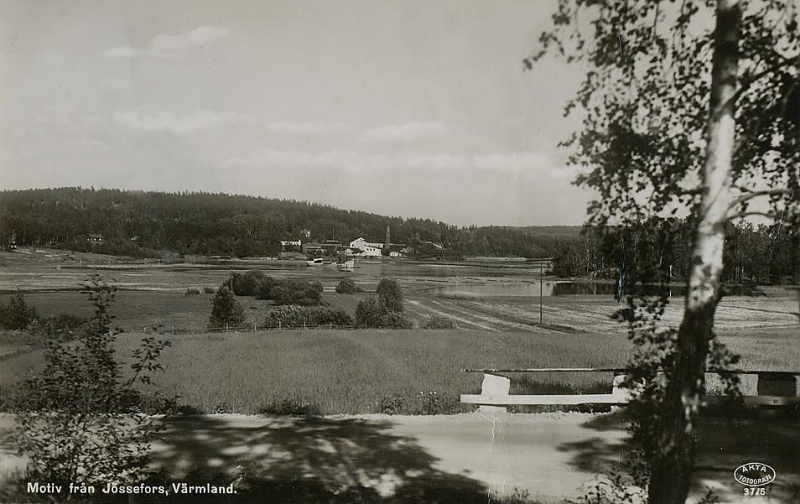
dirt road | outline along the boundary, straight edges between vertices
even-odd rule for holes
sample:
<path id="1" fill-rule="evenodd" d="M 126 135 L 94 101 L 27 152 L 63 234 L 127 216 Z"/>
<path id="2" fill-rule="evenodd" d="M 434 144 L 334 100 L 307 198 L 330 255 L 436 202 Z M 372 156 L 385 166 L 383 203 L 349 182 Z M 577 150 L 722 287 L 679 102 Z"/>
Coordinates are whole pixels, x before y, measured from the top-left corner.
<path id="1" fill-rule="evenodd" d="M 535 502 L 555 502 L 578 496 L 597 474 L 617 466 L 626 458 L 626 434 L 620 416 L 571 413 L 497 415 L 476 413 L 450 416 L 396 416 L 374 415 L 296 418 L 231 415 L 210 415 L 170 420 L 161 440 L 153 445 L 155 462 L 177 478 L 198 482 L 212 480 L 230 483 L 236 477 L 243 482 L 242 489 L 252 495 L 270 493 L 274 502 L 326 500 L 331 502 L 358 498 L 370 502 L 491 502 L 488 497 L 522 492 Z M 800 485 L 800 431 L 797 419 L 764 418 L 757 420 L 706 419 L 703 424 L 693 502 L 709 487 L 714 489 L 722 502 L 797 502 Z M 768 500 L 742 497 L 743 489 L 732 478 L 733 469 L 745 462 L 763 462 L 777 470 L 777 482 L 767 488 Z M 7 471 L 22 463 L 5 448 L 0 453 L 0 470 Z M 7 429 L 12 423 L 10 416 L 1 416 L 0 429 Z"/>

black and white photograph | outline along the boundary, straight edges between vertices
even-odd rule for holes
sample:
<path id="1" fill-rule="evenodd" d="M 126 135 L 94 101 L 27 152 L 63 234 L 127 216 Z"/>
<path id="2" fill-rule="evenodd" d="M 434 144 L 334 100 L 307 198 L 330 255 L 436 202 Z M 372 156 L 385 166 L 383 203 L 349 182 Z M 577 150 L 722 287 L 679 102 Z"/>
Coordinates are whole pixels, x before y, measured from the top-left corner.
<path id="1" fill-rule="evenodd" d="M 552 504 L 800 503 L 800 0 L 0 0 L 0 503 Z"/>

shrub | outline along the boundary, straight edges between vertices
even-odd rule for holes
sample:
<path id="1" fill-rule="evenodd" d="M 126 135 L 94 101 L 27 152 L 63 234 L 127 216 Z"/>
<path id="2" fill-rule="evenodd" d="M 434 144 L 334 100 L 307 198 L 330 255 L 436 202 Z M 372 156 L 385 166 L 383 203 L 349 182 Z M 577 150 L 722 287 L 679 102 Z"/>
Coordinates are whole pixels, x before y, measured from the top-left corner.
<path id="1" fill-rule="evenodd" d="M 28 306 L 22 293 L 18 290 L 7 305 L 0 302 L 0 327 L 4 329 L 19 330 L 25 330 L 36 318 L 36 312 L 34 308 Z"/>
<path id="2" fill-rule="evenodd" d="M 252 270 L 243 274 L 233 273 L 230 278 L 223 284 L 228 286 L 236 296 L 255 296 L 259 287 L 266 277 L 263 272 L 256 270 Z"/>
<path id="3" fill-rule="evenodd" d="M 241 288 L 244 293 L 243 295 L 251 296 L 255 296 L 259 287 L 266 277 L 262 271 L 252 270 L 245 273 L 242 277 L 241 284 Z"/>
<path id="4" fill-rule="evenodd" d="M 392 329 L 412 329 L 413 325 L 411 321 L 403 314 L 398 312 L 389 312 L 382 315 L 382 327 Z"/>
<path id="5" fill-rule="evenodd" d="M 355 311 L 355 324 L 357 328 L 383 327 L 382 322 L 382 311 L 377 301 L 373 296 L 359 301 L 356 306 Z"/>
<path id="6" fill-rule="evenodd" d="M 404 309 L 403 304 L 403 297 L 402 290 L 397 281 L 393 279 L 388 279 L 384 278 L 379 281 L 376 290 L 380 303 L 384 306 L 387 311 L 392 312 L 402 313 Z"/>
<path id="7" fill-rule="evenodd" d="M 412 323 L 403 314 L 398 312 L 388 311 L 384 305 L 374 298 L 368 298 L 358 302 L 355 311 L 355 326 L 358 328 L 379 328 L 402 329 L 408 329 L 412 328 Z"/>
<path id="8" fill-rule="evenodd" d="M 47 318 L 41 317 L 37 318 L 34 322 L 29 325 L 30 332 L 35 335 L 62 341 L 68 341 L 80 336 L 81 333 L 86 330 L 87 323 L 87 319 L 67 313 L 63 313 L 56 316 Z"/>
<path id="9" fill-rule="evenodd" d="M 378 413 L 393 415 L 404 414 L 406 410 L 406 402 L 404 396 L 397 394 L 390 394 L 392 395 L 383 396 L 378 403 Z"/>
<path id="10" fill-rule="evenodd" d="M 222 284 L 238 296 L 253 296 L 263 300 L 274 300 L 277 305 L 300 305 L 305 306 L 318 305 L 322 303 L 321 295 L 323 291 L 323 285 L 317 281 L 310 282 L 294 279 L 283 280 L 266 276 L 260 271 L 253 270 L 243 274 L 233 273 L 231 277 Z"/>
<path id="11" fill-rule="evenodd" d="M 208 286 L 204 286 L 203 289 L 202 288 L 204 294 L 214 294 L 216 291 L 217 290 L 213 287 Z"/>
<path id="12" fill-rule="evenodd" d="M 353 319 L 344 309 L 318 306 L 281 306 L 270 311 L 265 318 L 264 322 L 264 326 L 268 328 L 287 327 L 313 327 L 322 325 L 347 326 L 353 325 Z"/>
<path id="13" fill-rule="evenodd" d="M 290 287 L 285 285 L 279 284 L 273 287 L 270 292 L 268 299 L 274 299 L 277 305 L 289 304 L 293 304 L 292 302 L 295 298 L 292 291 Z"/>
<path id="14" fill-rule="evenodd" d="M 96 309 L 87 329 L 75 343 L 50 343 L 45 354 L 45 368 L 41 373 L 24 381 L 14 403 L 17 422 L 11 437 L 16 448 L 29 459 L 26 477 L 27 481 L 44 481 L 61 485 L 81 481 L 89 484 L 130 483 L 142 480 L 149 461 L 149 441 L 159 429 L 154 419 L 142 413 L 140 406 L 141 395 L 133 388 L 138 384 L 152 384 L 149 373 L 162 369 L 158 362 L 161 351 L 170 343 L 145 337 L 140 348 L 132 353 L 132 377 L 123 380 L 121 366 L 114 356 L 114 342 L 120 331 L 110 327 L 111 317 L 107 310 L 114 297 L 115 289 L 104 284 L 96 275 L 90 281 L 87 292 Z"/>
<path id="15" fill-rule="evenodd" d="M 451 329 L 455 328 L 455 323 L 450 319 L 444 316 L 432 315 L 425 322 L 422 327 L 425 329 Z"/>
<path id="16" fill-rule="evenodd" d="M 184 295 L 187 296 L 198 295 L 201 293 L 200 289 L 196 288 L 192 288 L 190 287 L 185 290 Z"/>
<path id="17" fill-rule="evenodd" d="M 534 501 L 530 496 L 530 492 L 526 489 L 522 489 L 515 487 L 510 495 L 502 495 L 494 499 L 498 504 L 535 504 L 539 501 Z"/>
<path id="18" fill-rule="evenodd" d="M 261 281 L 261 282 L 256 289 L 255 294 L 256 298 L 264 300 L 268 299 L 272 299 L 272 290 L 279 282 L 274 277 L 265 277 Z"/>
<path id="19" fill-rule="evenodd" d="M 336 287 L 336 292 L 340 294 L 351 294 L 364 291 L 359 287 L 357 286 L 353 280 L 349 279 L 342 279 Z"/>
<path id="20" fill-rule="evenodd" d="M 268 415 L 297 416 L 316 416 L 320 415 L 320 410 L 316 405 L 297 398 L 282 398 L 280 399 L 274 399 L 258 408 L 257 414 Z"/>
<path id="21" fill-rule="evenodd" d="M 435 391 L 419 392 L 415 397 L 412 413 L 418 415 L 428 415 L 451 414 L 459 412 L 459 401 L 452 397 L 446 394 L 440 394 Z"/>
<path id="22" fill-rule="evenodd" d="M 213 327 L 220 327 L 239 326 L 244 324 L 245 320 L 245 315 L 243 307 L 239 301 L 235 299 L 234 295 L 227 286 L 223 285 L 216 292 L 212 300 L 212 309 L 210 317 L 210 325 Z"/>
<path id="23" fill-rule="evenodd" d="M 608 475 L 602 475 L 584 485 L 583 494 L 576 500 L 565 501 L 565 504 L 645 504 L 647 500 L 647 492 L 642 488 L 637 486 L 630 476 L 628 466 L 630 461 L 625 461 L 622 468 L 613 468 Z M 703 499 L 697 504 L 710 504 L 715 501 L 707 501 Z"/>
<path id="24" fill-rule="evenodd" d="M 188 407 L 178 404 L 176 397 L 168 396 L 156 391 L 155 393 L 139 394 L 138 399 L 138 406 L 142 413 L 149 415 L 157 415 L 161 414 L 168 415 L 176 415 L 184 413 Z"/>
<path id="25" fill-rule="evenodd" d="M 317 282 L 311 283 L 300 280 L 288 280 L 279 282 L 276 286 L 272 288 L 270 295 L 277 305 L 295 305 L 308 306 L 321 304 L 321 298 L 322 286 Z"/>

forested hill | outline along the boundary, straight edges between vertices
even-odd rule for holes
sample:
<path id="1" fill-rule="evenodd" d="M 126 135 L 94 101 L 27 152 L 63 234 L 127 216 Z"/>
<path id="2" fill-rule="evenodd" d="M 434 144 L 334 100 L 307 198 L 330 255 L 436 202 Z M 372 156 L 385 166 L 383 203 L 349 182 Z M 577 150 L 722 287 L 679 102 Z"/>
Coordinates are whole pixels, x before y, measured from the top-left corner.
<path id="1" fill-rule="evenodd" d="M 153 257 L 165 251 L 181 254 L 248 256 L 276 255 L 280 250 L 279 240 L 300 239 L 317 241 L 334 240 L 347 243 L 359 237 L 383 242 L 389 225 L 393 244 L 429 241 L 466 256 L 497 256 L 542 257 L 551 256 L 557 240 L 577 239 L 581 228 L 564 226 L 516 228 L 494 226 L 465 228 L 425 219 L 405 219 L 299 201 L 199 192 L 168 193 L 68 187 L 51 189 L 36 189 L 0 192 L 0 244 L 7 245 L 14 233 L 18 246 L 46 246 L 75 250 L 92 250 L 112 254 Z M 90 244 L 89 235 L 103 235 L 103 244 Z"/>

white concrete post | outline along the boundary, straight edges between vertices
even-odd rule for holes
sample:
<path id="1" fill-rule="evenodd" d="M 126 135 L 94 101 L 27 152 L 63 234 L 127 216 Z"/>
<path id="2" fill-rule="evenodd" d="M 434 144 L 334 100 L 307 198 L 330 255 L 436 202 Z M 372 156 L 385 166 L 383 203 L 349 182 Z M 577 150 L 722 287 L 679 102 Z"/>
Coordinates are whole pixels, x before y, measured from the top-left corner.
<path id="1" fill-rule="evenodd" d="M 630 400 L 630 391 L 626 388 L 622 386 L 622 384 L 626 376 L 627 375 L 622 374 L 614 375 L 613 381 L 612 392 L 612 396 L 616 399 L 621 403 L 628 403 Z"/>
<path id="2" fill-rule="evenodd" d="M 510 379 L 505 377 L 486 373 L 484 373 L 484 378 L 482 384 L 481 395 L 486 396 L 508 396 L 510 391 Z M 484 412 L 507 412 L 507 408 L 503 407 L 481 405 L 483 406 L 479 406 L 479 411 Z"/>

